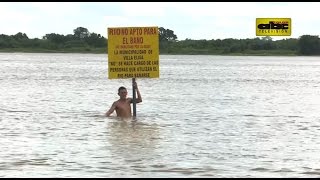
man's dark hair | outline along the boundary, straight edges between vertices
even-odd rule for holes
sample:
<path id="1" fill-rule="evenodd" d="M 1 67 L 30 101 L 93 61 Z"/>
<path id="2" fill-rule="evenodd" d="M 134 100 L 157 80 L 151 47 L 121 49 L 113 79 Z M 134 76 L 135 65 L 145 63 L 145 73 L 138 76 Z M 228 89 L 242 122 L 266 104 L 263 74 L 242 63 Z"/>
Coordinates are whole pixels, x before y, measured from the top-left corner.
<path id="1" fill-rule="evenodd" d="M 122 86 L 120 87 L 119 87 L 118 92 L 119 94 L 121 90 L 125 89 L 126 91 L 126 88 Z"/>

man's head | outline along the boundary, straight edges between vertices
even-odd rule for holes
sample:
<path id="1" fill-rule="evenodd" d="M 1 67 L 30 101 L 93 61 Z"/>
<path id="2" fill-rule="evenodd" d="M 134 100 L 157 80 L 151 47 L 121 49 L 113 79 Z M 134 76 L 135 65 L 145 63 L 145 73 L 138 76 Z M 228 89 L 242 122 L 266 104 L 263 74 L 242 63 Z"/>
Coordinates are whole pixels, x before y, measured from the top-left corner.
<path id="1" fill-rule="evenodd" d="M 119 97 L 120 95 L 120 98 L 126 98 L 127 94 L 127 89 L 125 87 L 121 86 L 120 88 L 119 86 L 118 93 Z"/>

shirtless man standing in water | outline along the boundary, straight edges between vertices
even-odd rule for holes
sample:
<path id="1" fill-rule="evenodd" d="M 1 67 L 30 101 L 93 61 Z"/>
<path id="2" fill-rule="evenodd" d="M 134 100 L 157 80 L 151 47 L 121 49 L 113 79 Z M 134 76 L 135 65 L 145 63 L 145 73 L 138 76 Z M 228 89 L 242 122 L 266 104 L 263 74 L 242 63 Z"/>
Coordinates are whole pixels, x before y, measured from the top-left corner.
<path id="1" fill-rule="evenodd" d="M 106 113 L 107 118 L 108 117 L 116 110 L 117 116 L 123 118 L 128 118 L 132 117 L 131 112 L 131 103 L 133 103 L 133 99 L 131 98 L 127 98 L 127 89 L 123 86 L 118 89 L 118 94 L 120 97 L 120 99 L 114 102 L 111 107 Z M 141 94 L 140 93 L 136 82 L 134 82 L 134 88 L 136 89 L 137 95 L 136 103 L 138 103 L 142 102 Z"/>

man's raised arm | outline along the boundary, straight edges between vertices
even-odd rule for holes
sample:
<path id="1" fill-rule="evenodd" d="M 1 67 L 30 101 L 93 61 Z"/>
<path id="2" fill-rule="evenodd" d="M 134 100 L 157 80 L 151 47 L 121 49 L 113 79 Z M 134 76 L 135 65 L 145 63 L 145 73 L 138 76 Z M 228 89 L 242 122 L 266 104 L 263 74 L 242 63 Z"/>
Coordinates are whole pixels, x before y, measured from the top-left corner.
<path id="1" fill-rule="evenodd" d="M 136 104 L 137 103 L 138 103 L 142 102 L 142 98 L 139 90 L 138 87 L 137 83 L 135 82 L 134 86 L 136 90 L 137 94 Z"/>

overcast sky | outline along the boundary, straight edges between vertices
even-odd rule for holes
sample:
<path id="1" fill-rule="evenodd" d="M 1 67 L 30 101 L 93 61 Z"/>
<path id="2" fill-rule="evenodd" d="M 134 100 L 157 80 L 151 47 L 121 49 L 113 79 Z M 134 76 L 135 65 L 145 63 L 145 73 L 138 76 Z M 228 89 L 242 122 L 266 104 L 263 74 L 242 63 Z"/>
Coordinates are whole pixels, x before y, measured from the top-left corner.
<path id="1" fill-rule="evenodd" d="M 97 33 L 107 38 L 107 28 L 113 27 L 154 26 L 162 27 L 173 30 L 179 40 L 184 40 L 187 38 L 196 40 L 203 39 L 209 40 L 214 39 L 234 38 L 238 39 L 253 38 L 257 37 L 255 33 L 256 18 L 291 18 L 292 22 L 292 31 L 291 38 L 297 38 L 302 35 L 320 35 L 320 2 L 217 2 L 111 2 L 70 2 L 66 3 L 62 2 L 0 2 L 0 34 L 13 35 L 19 32 L 26 33 L 29 38 L 42 38 L 45 34 L 54 33 L 66 35 L 73 34 L 73 30 L 79 27 L 87 28 L 89 32 Z M 272 39 L 279 39 L 290 38 L 289 36 L 279 36 Z"/>

